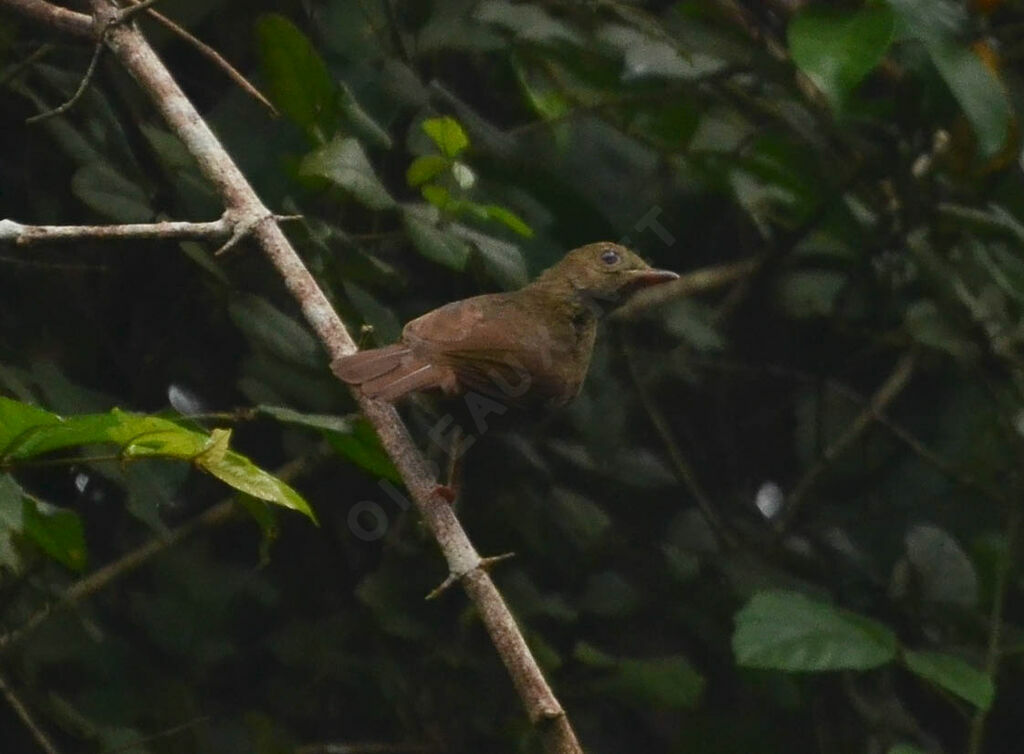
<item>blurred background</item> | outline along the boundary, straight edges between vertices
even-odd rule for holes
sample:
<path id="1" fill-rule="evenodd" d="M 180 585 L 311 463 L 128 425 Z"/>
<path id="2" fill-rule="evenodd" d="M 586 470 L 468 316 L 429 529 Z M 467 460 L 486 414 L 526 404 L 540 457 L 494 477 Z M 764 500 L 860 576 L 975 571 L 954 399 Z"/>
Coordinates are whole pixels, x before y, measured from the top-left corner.
<path id="1" fill-rule="evenodd" d="M 1019 0 L 833 2 L 700 0 L 677 2 L 447 0 L 166 0 L 155 7 L 235 64 L 277 107 L 276 117 L 184 38 L 149 16 L 140 25 L 270 208 L 294 215 L 285 230 L 362 346 L 392 343 L 405 321 L 454 298 L 517 287 L 578 244 L 622 240 L 659 268 L 707 272 L 689 290 L 605 323 L 581 397 L 539 421 L 464 428 L 476 440 L 463 465 L 459 515 L 482 554 L 517 553 L 493 573 L 588 752 L 1015 752 L 1024 733 L 1019 537 L 1024 461 L 1024 185 L 1020 133 L 1024 6 Z M 529 752 L 539 747 L 502 666 L 461 591 L 423 599 L 447 574 L 435 545 L 397 493 L 400 481 L 269 263 L 247 242 L 216 258 L 214 242 L 84 242 L 0 248 L 0 394 L 64 415 L 121 410 L 189 416 L 188 426 L 233 428 L 232 447 L 290 479 L 321 521 L 247 500 L 235 516 L 195 519 L 232 492 L 181 462 L 94 460 L 90 448 L 18 464 L 0 458 L 0 627 L 0 668 L 0 738 L 5 752 L 45 751 L 17 707 L 63 752 Z M 43 224 L 215 220 L 223 209 L 185 150 L 109 54 L 85 94 L 64 116 L 24 123 L 73 95 L 93 49 L 0 8 L 0 218 Z M 27 626 L 25 622 L 106 564 L 120 569 L 71 608 Z M 401 407 L 419 444 L 444 466 L 428 435 L 443 408 L 418 399 Z M 124 557 L 150 541 L 155 555 L 136 565 Z"/>

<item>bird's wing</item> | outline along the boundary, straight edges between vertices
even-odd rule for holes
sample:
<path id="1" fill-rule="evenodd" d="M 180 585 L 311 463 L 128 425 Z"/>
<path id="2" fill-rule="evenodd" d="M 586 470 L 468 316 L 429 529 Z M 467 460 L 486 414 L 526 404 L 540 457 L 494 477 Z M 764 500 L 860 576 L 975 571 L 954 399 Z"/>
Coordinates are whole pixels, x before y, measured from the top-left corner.
<path id="1" fill-rule="evenodd" d="M 532 312 L 526 311 L 516 297 L 505 294 L 489 294 L 451 303 L 430 312 L 408 323 L 403 332 L 403 340 L 416 355 L 428 362 L 451 367 L 464 387 L 514 401 L 529 392 L 532 398 L 541 398 L 564 390 L 558 367 L 559 359 L 564 359 L 565 342 Z"/>

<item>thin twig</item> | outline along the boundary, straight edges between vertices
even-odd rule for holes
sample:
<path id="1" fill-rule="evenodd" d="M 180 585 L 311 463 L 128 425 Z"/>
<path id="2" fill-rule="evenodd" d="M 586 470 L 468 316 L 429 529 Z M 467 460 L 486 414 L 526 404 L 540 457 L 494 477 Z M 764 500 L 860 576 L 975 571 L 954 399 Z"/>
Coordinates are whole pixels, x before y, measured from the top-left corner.
<path id="1" fill-rule="evenodd" d="M 34 719 L 30 712 L 11 688 L 6 679 L 0 674 L 0 692 L 11 707 L 29 730 L 40 748 L 47 754 L 60 754 L 58 749 Z"/>
<path id="2" fill-rule="evenodd" d="M 254 221 L 246 220 L 228 212 L 217 220 L 202 222 L 178 221 L 164 221 L 149 223 L 88 226 L 52 225 L 25 225 L 9 219 L 0 220 L 0 242 L 12 242 L 21 245 L 89 239 L 97 240 L 132 239 L 172 239 L 219 240 L 225 237 L 240 239 L 251 232 Z M 302 219 L 302 215 L 274 215 L 273 219 L 280 222 Z"/>
<path id="3" fill-rule="evenodd" d="M 916 353 L 912 351 L 903 355 L 892 372 L 871 399 L 866 407 L 850 424 L 843 433 L 826 448 L 819 459 L 812 465 L 792 489 L 776 522 L 776 530 L 781 532 L 785 531 L 807 499 L 807 495 L 833 462 L 853 446 L 867 431 L 886 407 L 890 405 L 909 383 L 916 366 Z"/>
<path id="4" fill-rule="evenodd" d="M 125 743 L 112 748 L 104 748 L 100 754 L 117 754 L 124 751 L 144 749 L 145 745 L 154 741 L 172 737 L 197 726 L 212 719 L 209 715 L 203 715 L 160 731 Z"/>
<path id="5" fill-rule="evenodd" d="M 1003 557 L 998 564 L 989 623 L 989 634 L 986 652 L 985 671 L 991 682 L 995 684 L 1001 657 L 1003 618 L 1007 596 L 1010 584 L 1010 575 L 1014 559 L 1014 553 L 1021 524 L 1021 511 L 1015 507 L 1010 510 L 1006 530 L 1006 549 Z M 981 754 L 984 741 L 985 729 L 989 710 L 977 708 L 971 721 L 969 737 L 968 754 Z"/>
<path id="6" fill-rule="evenodd" d="M 26 119 L 26 124 L 33 124 L 65 113 L 81 99 L 93 78 L 104 48 L 103 43 L 95 43 L 92 56 L 85 73 L 78 87 L 71 97 L 60 105 L 50 110 L 39 113 Z"/>
<path id="7" fill-rule="evenodd" d="M 990 487 L 929 447 L 902 424 L 896 421 L 883 410 L 879 410 L 875 416 L 876 421 L 927 463 L 933 466 L 955 483 L 979 493 L 993 501 L 1002 504 L 1008 503 L 1006 495 L 997 489 Z M 870 399 L 842 382 L 830 379 L 822 380 L 820 376 L 799 369 L 769 364 L 753 365 L 688 355 L 686 363 L 690 366 L 720 371 L 743 372 L 762 375 L 767 375 L 809 383 L 819 383 L 861 407 L 870 406 Z"/>
<path id="8" fill-rule="evenodd" d="M 23 59 L 18 62 L 7 67 L 0 75 L 0 88 L 5 86 L 22 72 L 31 66 L 50 52 L 55 49 L 55 45 L 50 43 L 46 43 L 41 45 L 35 50 Z"/>
<path id="9" fill-rule="evenodd" d="M 225 72 L 230 79 L 251 96 L 269 109 L 275 117 L 279 116 L 279 112 L 271 102 L 239 71 L 213 48 L 192 35 L 189 31 L 155 9 L 147 8 L 147 14 L 173 33 L 184 39 L 194 46 L 197 50 Z M 136 0 L 128 0 L 139 7 L 140 3 Z"/>
<path id="10" fill-rule="evenodd" d="M 620 340 L 628 371 L 644 410 L 664 445 L 677 477 L 691 494 L 708 524 L 724 543 L 731 547 L 736 546 L 737 542 L 718 514 L 710 497 L 704 490 L 687 458 L 675 440 L 671 428 L 663 414 L 655 404 L 637 369 L 632 351 L 623 338 Z"/>

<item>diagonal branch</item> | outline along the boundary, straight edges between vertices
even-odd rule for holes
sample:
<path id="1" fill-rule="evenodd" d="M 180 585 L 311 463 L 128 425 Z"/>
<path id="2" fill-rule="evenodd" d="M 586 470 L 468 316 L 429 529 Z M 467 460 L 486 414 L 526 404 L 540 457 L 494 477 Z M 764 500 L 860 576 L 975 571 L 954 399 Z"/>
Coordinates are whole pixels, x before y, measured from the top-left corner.
<path id="1" fill-rule="evenodd" d="M 229 210 L 237 213 L 242 223 L 251 223 L 252 238 L 273 264 L 333 361 L 356 350 L 356 345 L 333 308 L 267 208 L 137 28 L 132 25 L 119 24 L 108 28 L 104 37 L 108 48 L 148 95 L 173 132 L 184 143 Z M 394 408 L 359 396 L 359 404 L 400 473 L 420 513 L 442 551 L 450 572 L 458 577 L 474 605 L 512 679 L 531 721 L 535 724 L 548 751 L 566 754 L 582 751 L 565 712 L 551 690 L 512 615 L 447 501 L 435 493 L 438 485 Z M 90 0 L 99 23 L 106 26 L 119 10 L 107 0 Z M 22 10 L 31 0 L 0 0 L 0 4 Z"/>
<path id="2" fill-rule="evenodd" d="M 917 365 L 917 353 L 910 351 L 904 355 L 882 385 L 871 398 L 867 406 L 833 442 L 827 447 L 819 458 L 796 484 L 785 502 L 785 506 L 776 522 L 776 530 L 782 533 L 786 530 L 807 499 L 809 493 L 835 460 L 856 444 L 878 419 L 889 405 L 899 396 L 909 383 Z"/>

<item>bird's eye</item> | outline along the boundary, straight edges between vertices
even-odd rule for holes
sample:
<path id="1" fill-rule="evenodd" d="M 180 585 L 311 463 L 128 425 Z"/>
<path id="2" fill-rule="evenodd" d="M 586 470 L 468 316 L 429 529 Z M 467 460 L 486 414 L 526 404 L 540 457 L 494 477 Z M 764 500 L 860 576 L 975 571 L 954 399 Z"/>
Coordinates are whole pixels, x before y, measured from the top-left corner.
<path id="1" fill-rule="evenodd" d="M 607 265 L 613 265 L 620 261 L 620 255 L 614 251 L 609 250 L 605 252 L 601 255 L 601 260 Z"/>

